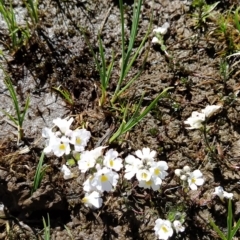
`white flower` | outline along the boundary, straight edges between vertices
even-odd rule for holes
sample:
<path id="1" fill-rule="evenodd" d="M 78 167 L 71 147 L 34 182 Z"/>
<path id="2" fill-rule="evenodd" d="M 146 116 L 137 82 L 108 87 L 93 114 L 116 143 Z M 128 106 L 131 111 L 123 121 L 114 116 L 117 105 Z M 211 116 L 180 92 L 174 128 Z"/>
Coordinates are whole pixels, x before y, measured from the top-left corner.
<path id="1" fill-rule="evenodd" d="M 157 161 L 159 162 L 154 162 L 151 164 L 150 171 L 153 177 L 153 178 L 157 177 L 163 180 L 168 174 L 166 171 L 168 168 L 168 166 L 166 162 L 164 161 Z"/>
<path id="2" fill-rule="evenodd" d="M 50 138 L 54 135 L 55 135 L 52 131 L 52 129 L 46 127 L 42 129 L 42 137 L 46 138 Z"/>
<path id="3" fill-rule="evenodd" d="M 80 169 L 82 173 L 83 173 L 87 172 L 89 169 L 94 167 L 96 163 L 96 159 L 93 158 L 90 152 L 91 151 L 87 151 L 82 153 L 79 162 L 78 160 L 79 171 Z"/>
<path id="4" fill-rule="evenodd" d="M 155 222 L 155 228 L 154 226 L 155 233 L 158 237 L 158 239 L 166 240 L 173 235 L 173 231 L 171 223 L 169 220 L 157 219 Z"/>
<path id="5" fill-rule="evenodd" d="M 63 176 L 63 177 L 65 180 L 70 179 L 74 177 L 74 175 L 68 167 L 64 164 L 61 169 L 61 173 L 62 171 L 64 175 Z"/>
<path id="6" fill-rule="evenodd" d="M 186 128 L 188 129 L 198 129 L 202 127 L 202 122 L 205 121 L 205 115 L 204 113 L 200 113 L 196 111 L 192 112 L 191 118 L 190 116 L 185 122 L 184 120 L 184 123 L 189 125 L 191 126 Z"/>
<path id="7" fill-rule="evenodd" d="M 137 157 L 143 161 L 143 163 L 151 164 L 154 160 L 155 154 L 156 156 L 156 151 L 150 151 L 150 148 L 144 148 L 141 150 L 137 150 L 135 153 Z"/>
<path id="8" fill-rule="evenodd" d="M 196 111 L 192 112 L 191 118 L 190 116 L 184 123 L 189 125 L 191 126 L 186 129 L 197 129 L 201 128 L 203 120 L 204 122 L 205 120 L 205 119 L 210 117 L 219 110 L 219 109 L 223 107 L 220 105 L 208 105 L 210 106 L 206 106 L 205 109 L 201 110 L 201 113 L 200 113 Z"/>
<path id="9" fill-rule="evenodd" d="M 43 128 L 42 133 L 42 137 L 46 138 L 46 147 L 44 149 L 44 153 L 46 153 L 46 154 L 51 152 L 52 151 L 52 147 L 55 142 L 55 140 L 57 137 L 57 135 L 53 132 L 52 131 L 50 128 Z"/>
<path id="10" fill-rule="evenodd" d="M 94 159 L 96 160 L 101 156 L 102 156 L 103 149 L 104 149 L 108 146 L 101 146 L 99 147 L 98 147 L 90 151 L 91 154 Z"/>
<path id="11" fill-rule="evenodd" d="M 86 193 L 84 198 L 82 199 L 82 203 L 83 202 L 85 206 L 92 208 L 100 208 L 102 205 L 103 200 L 102 199 L 100 193 L 96 191 L 93 191 L 93 192 L 89 194 L 90 193 Z"/>
<path id="12" fill-rule="evenodd" d="M 176 233 L 181 232 L 183 232 L 185 229 L 185 227 L 181 225 L 183 224 L 179 221 L 177 220 L 176 219 L 173 223 L 174 228 L 176 232 Z"/>
<path id="13" fill-rule="evenodd" d="M 95 166 L 97 158 L 98 159 L 101 155 L 102 157 L 102 150 L 106 147 L 99 147 L 93 150 L 89 151 L 88 150 L 83 152 L 80 156 L 80 160 L 78 162 L 79 169 L 84 173 L 90 169 L 91 168 Z"/>
<path id="14" fill-rule="evenodd" d="M 140 169 L 136 174 L 136 179 L 137 177 L 138 181 L 149 181 L 151 177 L 151 175 L 150 171 L 149 171 L 146 169 Z"/>
<path id="15" fill-rule="evenodd" d="M 56 142 L 58 138 L 54 135 L 53 135 L 48 139 L 46 141 L 46 146 L 43 151 L 45 151 L 43 152 L 47 154 L 50 153 L 53 149 L 53 147 Z"/>
<path id="16" fill-rule="evenodd" d="M 70 126 L 72 123 L 74 119 L 72 118 L 69 119 L 69 120 L 58 118 L 57 118 L 53 120 L 53 123 L 59 128 L 62 133 L 66 135 L 66 136 L 70 134 L 72 130 L 70 130 Z"/>
<path id="17" fill-rule="evenodd" d="M 93 187 L 96 187 L 98 191 L 103 192 L 105 191 L 108 192 L 112 190 L 112 188 L 116 186 L 118 181 L 119 176 L 117 173 L 106 167 L 102 167 L 104 168 L 100 169 L 95 173 L 91 183 Z"/>
<path id="18" fill-rule="evenodd" d="M 56 138 L 55 137 L 54 142 L 52 146 L 52 149 L 54 153 L 57 157 L 59 157 L 65 154 L 67 155 L 71 152 L 70 151 L 69 139 L 64 136 L 60 137 L 62 138 Z"/>
<path id="19" fill-rule="evenodd" d="M 118 158 L 118 152 L 112 149 L 111 149 L 107 151 L 104 157 L 104 161 L 103 162 L 106 167 L 113 169 L 116 171 L 118 171 L 123 167 L 122 163 L 122 159 L 120 158 Z"/>
<path id="20" fill-rule="evenodd" d="M 79 169 L 84 173 L 94 166 L 96 163 L 96 159 L 97 159 L 95 155 L 94 154 L 93 149 L 92 151 L 88 151 L 88 150 L 81 153 L 80 158 L 80 160 L 78 162 Z"/>
<path id="21" fill-rule="evenodd" d="M 204 115 L 208 118 L 210 117 L 215 113 L 219 111 L 220 108 L 221 110 L 222 106 L 220 105 L 209 105 L 205 107 L 206 108 L 200 111 L 204 114 L 206 114 Z"/>
<path id="22" fill-rule="evenodd" d="M 143 165 L 142 161 L 132 155 L 128 155 L 125 159 L 126 164 L 125 167 L 125 173 L 124 177 L 129 180 L 141 169 Z"/>
<path id="23" fill-rule="evenodd" d="M 81 152 L 84 151 L 85 148 L 91 136 L 91 133 L 85 129 L 76 129 L 70 133 L 70 143 L 74 145 L 75 151 Z"/>
<path id="24" fill-rule="evenodd" d="M 153 30 L 154 33 L 159 33 L 157 34 L 165 35 L 167 33 L 168 29 L 170 26 L 171 25 L 167 22 L 166 22 L 161 26 L 163 27 L 159 27 Z"/>
<path id="25" fill-rule="evenodd" d="M 86 192 L 90 192 L 98 190 L 95 188 L 97 187 L 95 187 L 92 185 L 92 181 L 94 177 L 93 175 L 90 175 L 87 180 L 83 183 L 83 190 Z"/>
<path id="26" fill-rule="evenodd" d="M 233 198 L 233 193 L 229 193 L 223 190 L 224 189 L 220 186 L 216 187 L 215 188 L 215 192 L 212 194 L 219 196 L 219 198 L 223 201 L 224 198 L 231 199 Z"/>
<path id="27" fill-rule="evenodd" d="M 145 188 L 149 189 L 151 188 L 155 191 L 156 191 L 160 189 L 160 184 L 161 186 L 162 180 L 159 178 L 155 179 L 151 178 L 150 180 L 146 181 L 142 180 L 141 182 L 140 180 L 138 186 L 147 189 Z"/>
<path id="28" fill-rule="evenodd" d="M 203 185 L 204 181 L 203 177 L 202 179 L 202 174 L 200 170 L 195 170 L 189 174 L 188 181 L 189 186 L 191 190 L 197 190 L 197 186 L 199 186 Z"/>

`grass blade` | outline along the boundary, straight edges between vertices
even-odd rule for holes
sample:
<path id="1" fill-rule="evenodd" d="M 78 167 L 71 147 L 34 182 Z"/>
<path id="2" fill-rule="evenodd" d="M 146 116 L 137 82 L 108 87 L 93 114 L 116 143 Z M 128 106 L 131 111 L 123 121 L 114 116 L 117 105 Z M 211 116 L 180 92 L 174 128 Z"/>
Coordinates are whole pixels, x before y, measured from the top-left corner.
<path id="1" fill-rule="evenodd" d="M 128 107 L 125 108 L 123 120 L 118 130 L 113 135 L 110 139 L 109 142 L 110 143 L 114 141 L 116 139 L 121 135 L 129 131 L 145 117 L 154 107 L 161 97 L 162 99 L 169 89 L 172 89 L 172 87 L 170 87 L 165 89 L 149 104 L 149 106 L 144 109 L 142 113 L 139 114 L 139 111 L 141 103 L 143 99 L 143 95 L 141 98 L 136 110 L 131 118 L 126 122 L 125 117 L 126 119 L 127 111 Z"/>
<path id="2" fill-rule="evenodd" d="M 52 89 L 61 94 L 61 95 L 68 104 L 72 106 L 74 105 L 74 101 L 70 93 L 67 89 L 63 88 L 61 85 L 58 87 L 52 87 Z"/>
<path id="3" fill-rule="evenodd" d="M 219 228 L 213 221 L 214 220 L 210 219 L 210 224 L 214 230 L 216 233 L 217 231 L 217 233 L 222 240 L 227 240 L 227 239 L 224 235 L 223 233 Z"/>
<path id="4" fill-rule="evenodd" d="M 64 224 L 64 228 L 66 229 L 68 236 L 72 239 L 70 240 L 74 240 L 73 236 L 69 228 L 65 225 Z"/>
<path id="5" fill-rule="evenodd" d="M 102 77 L 100 78 L 101 82 L 101 85 L 104 90 L 105 92 L 108 84 L 106 81 L 107 80 L 106 77 L 106 64 L 104 52 L 103 48 L 103 44 L 101 39 L 99 35 L 99 50 L 101 61 L 101 66 L 102 64 L 101 69 Z"/>
<path id="6" fill-rule="evenodd" d="M 240 7 L 238 7 L 235 11 L 234 18 L 234 22 L 236 26 L 236 27 L 240 33 L 240 26 L 239 15 L 239 11 Z"/>
<path id="7" fill-rule="evenodd" d="M 2 67 L 1 67 L 6 77 L 5 76 L 4 82 L 6 86 L 7 87 L 11 97 L 11 99 L 13 103 L 16 114 L 16 118 L 14 117 L 10 114 L 3 110 L 2 111 L 4 114 L 8 116 L 11 121 L 15 124 L 18 130 L 18 142 L 23 139 L 24 135 L 23 127 L 22 129 L 24 119 L 27 111 L 29 107 L 30 99 L 30 98 L 28 95 L 23 111 L 21 112 L 19 105 L 19 101 L 18 101 L 16 92 L 13 85 L 10 77 L 9 76 Z"/>
<path id="8" fill-rule="evenodd" d="M 133 13 L 132 25 L 130 35 L 129 45 L 128 46 L 127 53 L 125 53 L 125 40 L 124 21 L 124 14 L 123 1 L 119 0 L 120 11 L 121 19 L 121 27 L 122 47 L 122 57 L 121 62 L 122 60 L 121 67 L 121 71 L 119 79 L 114 94 L 113 98 L 111 102 L 114 103 L 116 99 L 116 95 L 117 95 L 121 87 L 122 83 L 128 72 L 130 68 L 129 66 L 128 68 L 129 61 L 132 51 L 134 44 L 136 38 L 139 20 L 140 13 L 142 4 L 142 0 L 136 1 L 134 2 Z M 136 9 L 136 5 L 137 3 L 137 7 Z M 125 70 L 129 69 L 128 70 L 128 71 Z"/>
<path id="9" fill-rule="evenodd" d="M 43 216 L 44 233 L 44 240 L 50 240 L 50 221 L 49 214 L 47 214 L 47 225 L 46 222 L 44 218 Z"/>
<path id="10" fill-rule="evenodd" d="M 239 219 L 235 227 L 232 229 L 230 239 L 234 239 L 233 238 L 239 229 L 240 227 L 240 219 Z"/>
<path id="11" fill-rule="evenodd" d="M 38 22 L 38 1 L 36 0 L 24 0 L 25 6 L 26 6 L 30 17 L 32 21 L 33 22 L 35 23 L 33 24 L 37 24 Z"/>
<path id="12" fill-rule="evenodd" d="M 114 95 L 111 101 L 113 104 L 117 98 L 133 84 L 143 71 L 144 69 L 144 67 L 148 57 L 148 51 L 145 57 L 144 56 L 144 60 L 142 66 L 142 67 L 136 75 L 129 81 L 128 82 L 123 88 L 122 86 L 122 89 L 118 91 L 119 92 L 115 94 L 117 95 Z"/>
<path id="13" fill-rule="evenodd" d="M 121 0 L 119 0 L 120 13 L 121 25 L 121 38 L 122 52 L 122 56 L 121 71 L 121 77 L 123 74 L 124 70 L 123 66 L 125 59 L 125 37 L 124 22 L 124 16 L 123 1 Z"/>
<path id="14" fill-rule="evenodd" d="M 230 240 L 231 240 L 230 236 L 231 238 L 232 224 L 233 220 L 232 211 L 232 203 L 230 199 L 229 198 L 228 205 L 228 209 L 227 224 L 227 239 Z"/>
<path id="15" fill-rule="evenodd" d="M 31 191 L 31 195 L 38 189 L 44 176 L 45 172 L 45 168 L 43 168 L 44 154 L 44 152 L 42 152 L 42 153 L 37 166 L 36 173 L 35 173 L 33 186 Z"/>
<path id="16" fill-rule="evenodd" d="M 21 117 L 20 120 L 20 126 L 24 125 L 23 124 L 23 122 L 25 118 L 26 113 L 29 107 L 30 101 L 30 96 L 28 95 L 25 105 L 25 106 L 20 116 Z"/>
<path id="17" fill-rule="evenodd" d="M 172 89 L 172 87 L 170 87 L 165 89 L 150 103 L 150 105 L 136 118 L 132 120 L 134 121 L 130 121 L 129 124 L 127 122 L 126 127 L 124 133 L 128 131 L 144 118 L 151 110 L 159 100 L 160 98 L 164 97 L 164 96 L 169 89 Z"/>
<path id="18" fill-rule="evenodd" d="M 5 111 L 6 110 L 1 109 L 2 112 L 7 116 L 8 116 L 9 119 L 14 123 L 16 128 L 18 128 L 18 122 L 12 115 Z"/>
<path id="19" fill-rule="evenodd" d="M 20 127 L 23 127 L 20 124 L 21 124 L 21 115 L 18 102 L 17 98 L 16 93 L 11 80 L 9 76 L 5 73 L 6 77 L 4 82 L 8 89 L 12 100 L 14 105 L 15 110 L 17 115 L 18 123 L 20 125 Z"/>

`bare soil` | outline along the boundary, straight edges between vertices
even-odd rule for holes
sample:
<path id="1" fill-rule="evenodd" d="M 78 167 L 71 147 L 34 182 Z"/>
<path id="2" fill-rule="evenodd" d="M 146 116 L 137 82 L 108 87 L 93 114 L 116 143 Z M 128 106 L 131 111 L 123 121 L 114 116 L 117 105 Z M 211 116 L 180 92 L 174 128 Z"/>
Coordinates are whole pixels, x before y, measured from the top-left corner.
<path id="1" fill-rule="evenodd" d="M 84 194 L 82 187 L 84 175 L 80 174 L 77 165 L 73 170 L 78 176 L 69 181 L 64 180 L 60 169 L 65 160 L 54 157 L 45 157 L 44 163 L 49 166 L 39 189 L 31 195 L 31 190 L 36 169 L 44 144 L 41 135 L 42 127 L 51 127 L 53 118 L 73 115 L 75 119 L 75 127 L 87 122 L 88 129 L 92 134 L 89 149 L 98 145 L 108 144 L 109 136 L 105 134 L 111 129 L 116 130 L 120 123 L 120 118 L 107 102 L 105 107 L 98 107 L 98 101 L 101 94 L 99 77 L 92 54 L 79 28 L 84 30 L 94 50 L 98 52 L 97 37 L 99 30 L 106 50 L 106 56 L 110 60 L 113 49 L 116 54 L 116 62 L 109 89 L 110 95 L 114 91 L 119 74 L 119 68 L 121 40 L 120 13 L 117 1 L 111 0 L 74 1 L 42 0 L 39 6 L 40 22 L 33 32 L 29 41 L 15 53 L 9 52 L 5 44 L 1 46 L 8 60 L 2 62 L 10 75 L 22 104 L 30 95 L 30 107 L 24 123 L 25 138 L 19 147 L 16 140 L 16 130 L 4 114 L 0 112 L 0 201 L 6 206 L 0 217 L 0 239 L 43 239 L 43 219 L 49 214 L 51 225 L 51 239 L 99 240 L 104 239 L 140 239 L 144 240 L 156 238 L 153 229 L 155 220 L 160 217 L 165 218 L 171 214 L 185 213 L 185 232 L 176 235 L 171 239 L 216 239 L 217 235 L 208 224 L 211 217 L 221 229 L 226 230 L 227 203 L 212 195 L 215 187 L 221 185 L 226 191 L 234 193 L 234 219 L 238 220 L 240 216 L 239 194 L 240 120 L 240 108 L 238 95 L 239 83 L 239 56 L 225 58 L 229 55 L 228 42 L 218 31 L 217 15 L 237 6 L 237 1 L 220 1 L 210 18 L 197 27 L 193 14 L 197 14 L 197 10 L 191 5 L 191 1 L 167 0 L 144 1 L 140 21 L 139 32 L 135 46 L 139 45 L 150 23 L 153 13 L 153 29 L 168 21 L 170 25 L 169 32 L 163 37 L 170 57 L 157 46 L 151 44 L 152 33 L 146 43 L 130 74 L 128 79 L 139 70 L 147 53 L 148 57 L 144 70 L 134 84 L 120 99 L 120 103 L 137 104 L 144 92 L 143 107 L 147 106 L 165 87 L 173 87 L 166 98 L 160 100 L 155 108 L 137 125 L 126 135 L 109 146 L 115 148 L 121 153 L 123 158 L 128 154 L 144 147 L 149 147 L 158 152 L 158 159 L 167 161 L 170 168 L 169 174 L 159 192 L 155 192 L 138 188 L 136 182 L 127 186 L 120 184 L 115 193 L 105 194 L 103 208 L 96 210 L 87 209 L 80 201 Z M 183 122 L 195 111 L 200 110 L 206 106 L 219 103 L 223 104 L 222 110 L 208 122 L 209 130 L 208 137 L 215 154 L 210 153 L 199 130 L 186 130 Z M 174 170 L 186 165 L 202 170 L 206 183 L 196 191 L 184 192 L 174 176 Z M 0 81 L 1 108 L 10 112 L 14 112 L 9 94 L 3 83 L 4 77 L 2 73 Z M 133 1 L 125 1 L 126 32 L 129 37 Z M 69 91 L 74 101 L 74 105 L 70 105 L 52 88 L 61 86 Z M 219 66 L 224 59 L 229 66 L 229 74 L 224 78 Z M 1 42 L 9 42 L 8 32 L 4 27 L 0 36 Z M 14 6 L 21 9 L 25 7 L 17 2 Z M 29 151 L 23 154 L 19 151 L 27 147 Z M 206 1 L 209 5 L 217 1 Z"/>

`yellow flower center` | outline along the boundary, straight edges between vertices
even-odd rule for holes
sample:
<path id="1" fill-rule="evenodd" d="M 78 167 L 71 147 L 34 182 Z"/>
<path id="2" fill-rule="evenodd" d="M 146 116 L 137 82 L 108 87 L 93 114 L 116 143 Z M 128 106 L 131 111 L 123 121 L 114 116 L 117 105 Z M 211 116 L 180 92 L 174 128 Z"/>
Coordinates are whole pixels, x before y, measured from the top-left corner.
<path id="1" fill-rule="evenodd" d="M 76 137 L 76 141 L 75 139 L 76 144 L 81 144 L 81 142 L 82 142 L 80 137 Z"/>
<path id="2" fill-rule="evenodd" d="M 194 178 L 192 178 L 191 182 L 194 183 L 196 182 L 196 179 Z"/>
<path id="3" fill-rule="evenodd" d="M 101 183 L 102 182 L 104 182 L 108 181 L 108 177 L 107 176 L 103 174 L 100 178 Z"/>
<path id="4" fill-rule="evenodd" d="M 88 201 L 87 197 L 84 197 L 82 200 L 83 203 L 87 203 Z"/>
<path id="5" fill-rule="evenodd" d="M 143 179 L 146 179 L 148 177 L 147 173 L 142 172 L 144 173 L 141 174 Z"/>
<path id="6" fill-rule="evenodd" d="M 65 143 L 64 145 L 63 143 L 59 145 L 59 149 L 63 151 L 66 149 Z"/>
<path id="7" fill-rule="evenodd" d="M 114 165 L 114 161 L 111 159 L 109 162 L 110 166 L 113 167 Z"/>
<path id="8" fill-rule="evenodd" d="M 146 182 L 146 185 L 151 186 L 152 185 L 152 181 L 150 180 Z"/>
<path id="9" fill-rule="evenodd" d="M 162 229 L 164 233 L 167 233 L 168 231 L 168 229 L 164 226 L 163 225 Z"/>
<path id="10" fill-rule="evenodd" d="M 160 171 L 157 167 L 154 171 L 155 176 L 156 175 L 159 175 L 160 173 Z"/>

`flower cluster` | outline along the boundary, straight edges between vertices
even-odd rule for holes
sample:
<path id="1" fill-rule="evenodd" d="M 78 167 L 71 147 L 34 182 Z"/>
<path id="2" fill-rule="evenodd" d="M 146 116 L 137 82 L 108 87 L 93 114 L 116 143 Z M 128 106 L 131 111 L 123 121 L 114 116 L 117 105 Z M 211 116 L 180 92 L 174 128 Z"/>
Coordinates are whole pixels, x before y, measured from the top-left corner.
<path id="1" fill-rule="evenodd" d="M 175 230 L 178 235 L 179 232 L 183 232 L 185 229 L 185 227 L 183 227 L 181 222 L 179 220 L 175 220 L 172 224 L 169 220 L 165 220 L 158 218 L 155 222 L 155 226 L 154 228 L 156 236 L 157 234 L 158 239 L 166 240 L 167 239 L 173 235 L 174 231 Z"/>
<path id="2" fill-rule="evenodd" d="M 103 201 L 101 197 L 104 192 L 108 192 L 113 191 L 117 184 L 119 177 L 117 171 L 121 170 L 123 166 L 122 159 L 118 157 L 118 152 L 112 149 L 108 150 L 103 157 L 103 150 L 107 147 L 99 147 L 89 151 L 87 150 L 81 153 L 80 158 L 78 161 L 78 165 L 79 169 L 82 173 L 86 173 L 86 172 L 90 173 L 86 180 L 83 184 L 83 189 L 86 193 L 84 198 L 82 200 L 85 206 L 92 208 L 100 208 Z"/>
<path id="3" fill-rule="evenodd" d="M 53 152 L 57 157 L 61 157 L 61 156 L 70 154 L 71 149 L 74 148 L 75 151 L 80 152 L 84 151 L 85 148 L 91 136 L 91 133 L 85 129 L 81 129 L 71 130 L 70 127 L 73 121 L 73 118 L 68 119 L 70 120 L 58 118 L 53 120 L 53 122 L 58 129 L 60 131 L 52 131 L 52 129 L 48 128 L 44 128 L 42 132 L 42 138 L 43 136 L 46 140 L 46 146 L 44 149 L 44 153 L 48 153 Z"/>
<path id="4" fill-rule="evenodd" d="M 104 156 L 103 156 L 102 152 L 105 147 L 99 147 L 90 151 L 86 151 L 82 153 L 79 162 L 78 160 L 79 169 L 84 173 L 87 171 L 93 173 L 88 176 L 87 180 L 83 184 L 83 188 L 86 194 L 82 201 L 86 206 L 91 207 L 98 208 L 102 206 L 102 201 L 101 194 L 104 192 L 108 192 L 113 191 L 117 184 L 119 177 L 117 171 L 121 170 L 123 166 L 122 163 L 122 159 L 118 157 L 118 152 L 112 149 L 108 150 Z"/>
<path id="5" fill-rule="evenodd" d="M 189 166 L 184 166 L 183 169 L 176 169 L 175 171 L 175 175 L 179 177 L 182 180 L 184 188 L 186 186 L 187 186 L 192 190 L 197 190 L 197 187 L 203 185 L 204 181 L 202 173 L 200 170 L 194 170 L 192 173 Z"/>
<path id="6" fill-rule="evenodd" d="M 68 163 L 62 165 L 61 171 L 65 180 L 74 178 L 75 176 L 68 167 L 67 164 L 71 165 L 70 162 L 77 163 L 80 172 L 86 174 L 87 178 L 83 184 L 83 188 L 85 195 L 82 199 L 82 203 L 86 206 L 94 209 L 102 207 L 103 201 L 102 197 L 104 193 L 114 191 L 117 185 L 119 178 L 119 172 L 124 168 L 124 178 L 130 180 L 135 177 L 138 181 L 138 186 L 146 189 L 159 190 L 162 182 L 167 176 L 168 164 L 164 161 L 156 161 L 156 152 L 147 147 L 136 151 L 133 155 L 129 154 L 124 160 L 124 167 L 123 164 L 123 159 L 119 157 L 119 153 L 113 149 L 105 150 L 107 146 L 101 146 L 91 150 L 85 150 L 92 133 L 84 129 L 71 130 L 70 127 L 74 118 L 64 119 L 58 118 L 53 120 L 54 126 L 52 129 L 48 128 L 43 128 L 42 135 L 46 141 L 46 146 L 44 149 L 45 154 L 52 153 L 58 157 L 65 156 L 65 159 L 68 159 Z M 185 229 L 182 225 L 182 221 L 177 220 L 170 222 L 169 220 L 157 219 L 154 228 L 155 232 L 159 239 L 167 239 L 173 235 L 174 231 L 177 233 L 185 231 Z M 187 165 L 182 169 L 176 169 L 175 173 L 190 189 L 195 190 L 204 183 L 201 172 L 198 169 L 192 172 Z M 220 189 L 215 189 L 215 194 L 221 197 L 231 198 L 231 195 Z"/>
<path id="7" fill-rule="evenodd" d="M 185 121 L 183 122 L 188 125 L 190 126 L 186 128 L 189 129 L 198 129 L 202 127 L 202 123 L 207 119 L 205 118 L 209 118 L 214 114 L 219 111 L 222 107 L 221 105 L 209 105 L 204 109 L 202 109 L 200 113 L 196 111 L 192 112 L 191 117 L 190 117 Z"/>
<path id="8" fill-rule="evenodd" d="M 125 173 L 124 177 L 129 180 L 136 175 L 136 177 L 139 182 L 139 187 L 148 188 L 148 189 L 152 188 L 154 191 L 159 190 L 160 187 L 162 183 L 162 180 L 169 174 L 165 171 L 169 168 L 168 167 L 167 163 L 164 161 L 158 161 L 156 162 L 154 158 L 156 154 L 156 151 L 152 151 L 151 152 L 149 148 L 144 148 L 141 150 L 137 150 L 135 153 L 136 157 L 130 154 L 125 159 Z"/>
<path id="9" fill-rule="evenodd" d="M 78 162 L 79 168 L 83 173 L 88 172 L 86 171 L 93 173 L 88 176 L 87 180 L 83 184 L 83 189 L 87 193 L 83 200 L 84 204 L 89 207 L 93 206 L 96 207 L 92 202 L 92 195 L 88 193 L 98 192 L 99 194 L 94 193 L 94 201 L 98 200 L 100 202 L 97 206 L 101 206 L 102 200 L 100 195 L 104 192 L 108 192 L 113 191 L 117 184 L 119 177 L 118 171 L 119 171 L 123 168 L 122 159 L 118 157 L 118 152 L 112 149 L 107 151 L 103 157 L 102 153 L 102 149 L 105 147 L 100 147 L 91 151 L 86 151 L 82 153 L 79 161 Z M 155 159 L 156 151 L 152 151 L 148 148 L 143 148 L 142 150 L 138 150 L 134 153 L 137 156 L 129 155 L 125 158 L 125 172 L 124 177 L 129 180 L 135 176 L 139 183 L 139 187 L 141 187 L 155 190 L 159 190 L 163 179 L 168 175 L 166 171 L 169 167 L 165 161 L 160 161 L 156 162 Z"/>
<path id="10" fill-rule="evenodd" d="M 48 153 L 53 152 L 57 157 L 72 154 L 75 160 L 77 161 L 79 170 L 83 173 L 87 173 L 89 174 L 86 180 L 83 184 L 83 189 L 86 193 L 86 194 L 82 201 L 87 207 L 98 208 L 102 206 L 102 199 L 101 197 L 103 193 L 113 191 L 117 184 L 119 177 L 118 171 L 120 171 L 123 167 L 123 161 L 116 150 L 110 148 L 105 154 L 103 154 L 105 147 L 101 146 L 92 150 L 84 150 L 91 136 L 90 132 L 84 129 L 71 130 L 70 127 L 73 121 L 73 118 L 68 119 L 62 119 L 58 118 L 53 120 L 53 122 L 57 128 L 56 132 L 48 128 L 43 129 L 42 135 L 46 140 L 46 146 L 43 152 Z M 135 176 L 139 183 L 139 187 L 141 187 L 155 190 L 159 190 L 163 180 L 167 176 L 168 164 L 164 161 L 155 161 L 156 151 L 152 151 L 148 148 L 143 148 L 142 150 L 138 150 L 135 152 L 135 156 L 130 154 L 125 159 L 125 173 L 124 177 L 129 180 Z M 61 169 L 63 173 L 63 178 L 67 180 L 72 178 L 75 176 L 68 167 L 64 164 Z"/>
<path id="11" fill-rule="evenodd" d="M 152 40 L 152 43 L 161 45 L 163 44 L 163 40 L 162 36 L 166 34 L 170 25 L 168 22 L 165 22 L 162 26 L 157 28 L 153 30 L 153 32 L 155 35 Z"/>
<path id="12" fill-rule="evenodd" d="M 83 188 L 86 194 L 82 201 L 86 206 L 93 208 L 98 208 L 102 206 L 102 202 L 101 193 L 112 191 L 117 184 L 119 177 L 118 171 L 123 168 L 122 159 L 118 157 L 118 152 L 112 149 L 108 150 L 103 157 L 103 150 L 107 147 L 99 147 L 90 151 L 85 149 L 91 136 L 90 132 L 84 129 L 71 130 L 70 127 L 74 118 L 66 119 L 57 118 L 52 121 L 57 128 L 56 132 L 49 128 L 43 128 L 42 135 L 46 140 L 46 146 L 44 149 L 44 153 L 52 153 L 58 157 L 71 154 L 78 162 L 79 170 L 83 173 L 89 172 L 91 174 L 83 184 Z M 74 175 L 68 167 L 64 164 L 61 169 L 65 181 L 74 177 Z"/>

